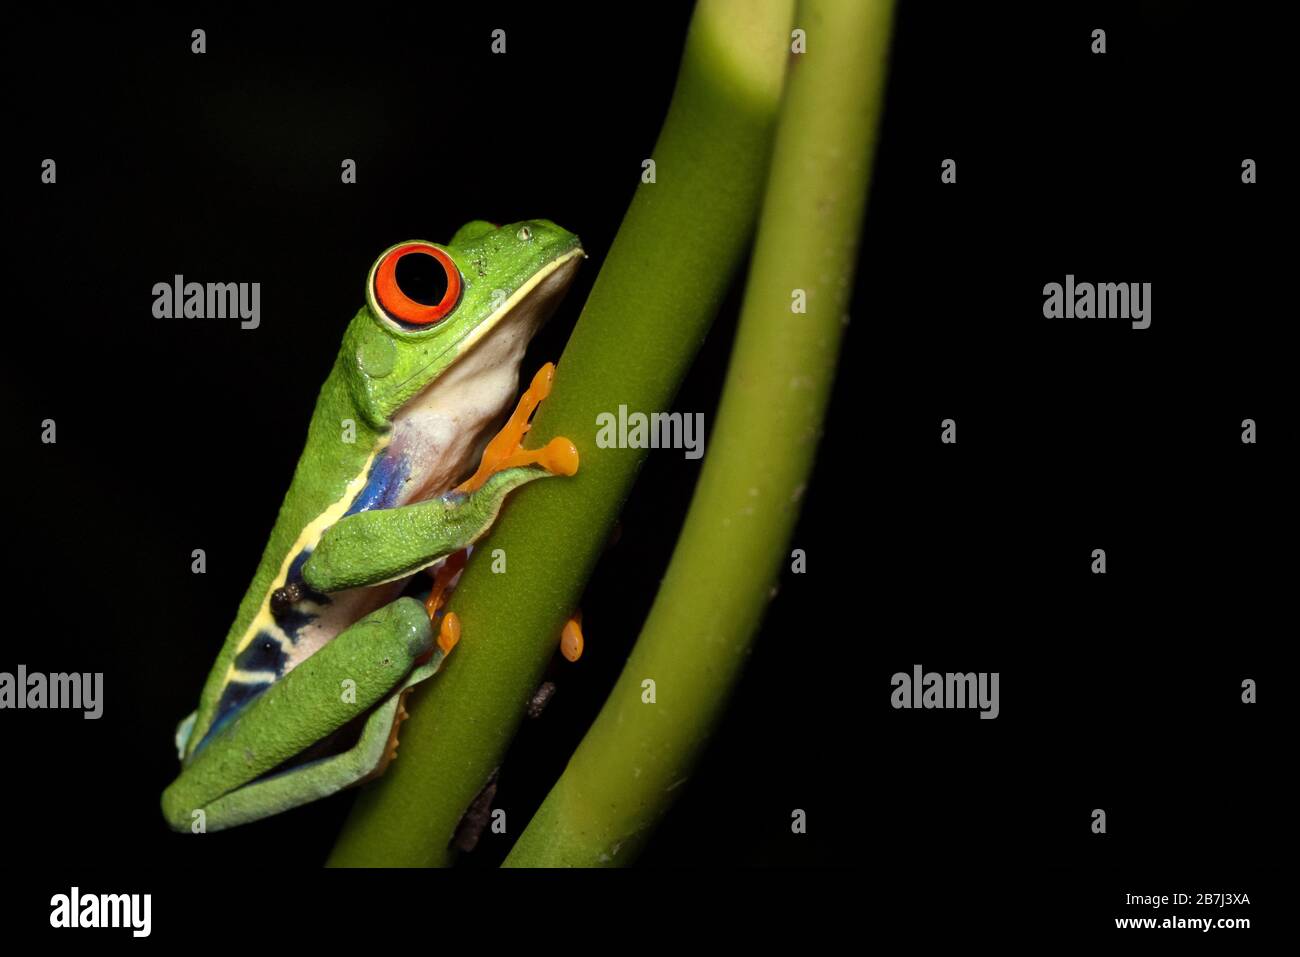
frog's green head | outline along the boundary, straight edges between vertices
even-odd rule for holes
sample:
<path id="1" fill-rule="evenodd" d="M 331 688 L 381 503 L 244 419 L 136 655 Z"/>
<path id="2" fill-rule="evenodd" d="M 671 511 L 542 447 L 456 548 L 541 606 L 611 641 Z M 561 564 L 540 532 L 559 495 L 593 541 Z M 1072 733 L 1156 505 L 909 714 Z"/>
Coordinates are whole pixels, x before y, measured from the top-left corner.
<path id="1" fill-rule="evenodd" d="M 477 220 L 464 225 L 446 246 L 417 239 L 397 244 L 384 251 L 371 267 L 366 284 L 367 304 L 349 325 L 343 352 L 349 384 L 357 404 L 375 428 L 383 428 L 400 407 L 449 369 L 460 357 L 495 330 L 508 325 L 525 343 L 563 296 L 584 253 L 577 236 L 546 220 L 529 220 L 499 227 Z"/>

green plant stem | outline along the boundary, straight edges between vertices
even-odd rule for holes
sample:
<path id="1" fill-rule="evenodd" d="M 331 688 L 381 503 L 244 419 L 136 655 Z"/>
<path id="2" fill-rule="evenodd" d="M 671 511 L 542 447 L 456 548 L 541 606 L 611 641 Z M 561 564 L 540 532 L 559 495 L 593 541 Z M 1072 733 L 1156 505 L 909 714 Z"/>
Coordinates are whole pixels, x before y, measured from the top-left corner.
<path id="1" fill-rule="evenodd" d="M 791 64 L 740 326 L 704 467 L 672 560 L 634 651 L 606 704 L 562 775 L 506 859 L 509 866 L 606 866 L 630 863 L 685 781 L 738 675 L 784 559 L 813 460 L 838 356 L 881 107 L 892 4 L 886 0 L 811 0 L 801 3 L 794 24 L 807 33 L 807 50 Z M 795 289 L 806 291 L 807 314 L 791 312 Z M 791 654 L 803 653 L 800 636 L 789 636 Z M 646 703 L 646 680 L 654 681 L 655 703 Z"/>
<path id="2" fill-rule="evenodd" d="M 570 437 L 578 446 L 582 465 L 574 478 L 541 481 L 516 493 L 488 538 L 477 548 L 450 603 L 463 622 L 464 638 L 438 677 L 413 693 L 399 757 L 380 780 L 362 791 L 328 862 L 336 866 L 418 866 L 450 863 L 449 842 L 465 809 L 499 764 L 557 642 L 564 618 L 574 610 L 646 451 L 596 447 L 597 415 L 626 407 L 647 412 L 668 408 L 743 257 L 756 219 L 784 71 L 791 1 L 703 0 L 693 17 L 670 110 L 653 153 L 657 183 L 641 183 L 559 364 L 551 396 L 539 410 L 527 444 L 538 448 L 556 434 Z M 507 559 L 507 574 L 492 574 L 493 552 L 500 549 Z"/>

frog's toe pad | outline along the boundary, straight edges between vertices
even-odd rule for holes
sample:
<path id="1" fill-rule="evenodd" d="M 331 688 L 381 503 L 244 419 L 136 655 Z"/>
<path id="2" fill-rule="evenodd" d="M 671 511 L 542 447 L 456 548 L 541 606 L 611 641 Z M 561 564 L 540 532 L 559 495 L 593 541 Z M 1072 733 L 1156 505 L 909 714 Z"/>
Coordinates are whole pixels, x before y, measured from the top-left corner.
<path id="1" fill-rule="evenodd" d="M 459 618 L 454 612 L 447 612 L 442 616 L 437 642 L 444 654 L 448 654 L 458 644 L 461 634 L 461 626 Z"/>

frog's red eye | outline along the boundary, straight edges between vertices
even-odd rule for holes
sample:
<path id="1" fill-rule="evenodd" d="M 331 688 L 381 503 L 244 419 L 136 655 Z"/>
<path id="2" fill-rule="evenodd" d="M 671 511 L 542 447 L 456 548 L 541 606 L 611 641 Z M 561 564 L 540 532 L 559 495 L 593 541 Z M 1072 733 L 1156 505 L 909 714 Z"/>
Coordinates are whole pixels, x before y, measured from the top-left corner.
<path id="1" fill-rule="evenodd" d="M 439 248 L 421 243 L 407 243 L 394 248 L 384 256 L 375 271 L 374 291 L 378 304 L 392 318 L 404 323 L 423 326 L 435 323 L 445 317 L 458 303 L 461 292 L 461 280 L 459 270 L 448 254 Z"/>

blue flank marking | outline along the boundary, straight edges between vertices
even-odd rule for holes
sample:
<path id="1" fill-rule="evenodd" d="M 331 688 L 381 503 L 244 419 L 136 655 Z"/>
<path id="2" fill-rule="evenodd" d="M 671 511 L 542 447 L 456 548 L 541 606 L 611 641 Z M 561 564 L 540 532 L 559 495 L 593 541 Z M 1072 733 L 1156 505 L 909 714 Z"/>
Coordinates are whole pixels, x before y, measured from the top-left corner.
<path id="1" fill-rule="evenodd" d="M 252 672 L 265 671 L 273 671 L 278 678 L 282 675 L 287 656 L 280 643 L 271 633 L 263 631 L 258 633 L 253 640 L 235 659 L 235 667 L 240 670 Z"/>
<path id="2" fill-rule="evenodd" d="M 344 515 L 349 515 L 377 508 L 389 508 L 395 506 L 402 487 L 409 474 L 410 464 L 406 457 L 386 451 L 383 455 L 377 457 L 371 467 L 366 486 L 357 497 Z"/>
<path id="3" fill-rule="evenodd" d="M 273 613 L 273 618 L 293 644 L 296 645 L 300 637 L 299 633 L 301 629 L 312 622 L 319 616 L 313 612 L 300 611 L 296 606 L 278 613 Z M 330 602 L 329 598 L 324 598 L 325 605 Z"/>
<path id="4" fill-rule="evenodd" d="M 270 682 L 261 682 L 256 684 L 234 681 L 226 685 L 218 705 L 216 718 L 194 751 L 196 755 L 206 746 L 217 732 L 231 721 L 236 714 L 245 707 L 257 696 L 270 686 Z"/>
<path id="5" fill-rule="evenodd" d="M 394 506 L 410 470 L 410 463 L 406 457 L 387 451 L 372 463 L 366 485 L 354 500 L 345 516 L 377 508 L 389 508 Z M 235 681 L 224 687 L 212 725 L 194 752 L 200 751 L 222 727 L 226 725 L 256 697 L 270 686 L 271 682 L 252 683 Z M 268 632 L 260 632 L 236 659 L 234 667 L 246 671 L 274 671 L 278 679 L 283 674 L 287 655 L 279 641 Z M 319 615 L 296 606 L 273 614 L 276 623 L 295 646 L 298 642 L 301 629 L 315 620 Z M 296 582 L 303 585 L 304 601 L 324 606 L 332 600 L 326 595 L 308 588 L 303 581 L 301 571 L 312 550 L 309 546 L 299 552 L 291 562 L 286 577 L 286 584 Z"/>

